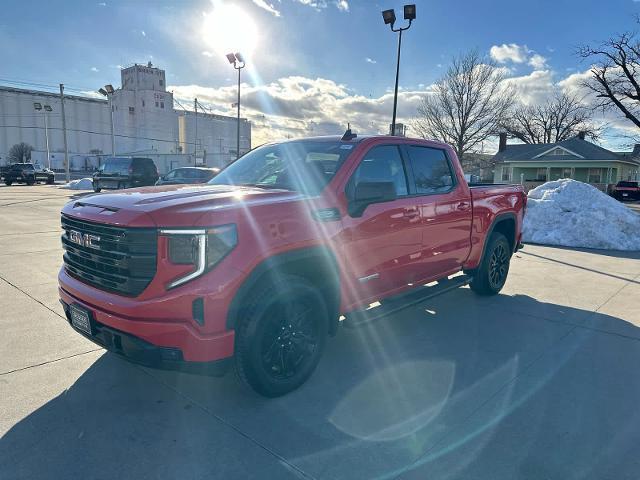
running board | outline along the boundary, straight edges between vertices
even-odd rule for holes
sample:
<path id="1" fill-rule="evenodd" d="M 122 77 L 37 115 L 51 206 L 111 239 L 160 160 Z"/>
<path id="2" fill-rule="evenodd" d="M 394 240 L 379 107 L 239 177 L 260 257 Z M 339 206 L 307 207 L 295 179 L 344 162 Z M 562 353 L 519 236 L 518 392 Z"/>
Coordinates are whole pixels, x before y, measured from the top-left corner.
<path id="1" fill-rule="evenodd" d="M 471 276 L 464 274 L 458 274 L 423 286 L 413 289 L 408 292 L 391 297 L 381 302 L 377 302 L 366 309 L 355 310 L 346 314 L 346 318 L 340 322 L 343 327 L 350 328 L 356 328 L 361 325 L 366 324 L 402 310 L 406 308 L 420 303 L 424 301 L 442 294 L 469 284 L 472 280 Z"/>

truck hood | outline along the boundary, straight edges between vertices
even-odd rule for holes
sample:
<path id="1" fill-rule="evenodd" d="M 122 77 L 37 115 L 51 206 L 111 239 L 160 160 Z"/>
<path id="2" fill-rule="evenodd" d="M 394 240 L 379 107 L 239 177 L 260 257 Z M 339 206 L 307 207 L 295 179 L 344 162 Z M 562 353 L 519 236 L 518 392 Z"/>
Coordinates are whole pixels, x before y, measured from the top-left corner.
<path id="1" fill-rule="evenodd" d="M 94 194 L 86 195 L 71 201 L 63 209 L 61 213 L 102 223 L 133 226 L 170 226 L 197 225 L 200 217 L 215 210 L 226 211 L 233 209 L 244 209 L 251 206 L 290 201 L 302 198 L 302 193 L 283 190 L 277 190 L 254 187 L 243 187 L 224 185 L 169 185 L 154 187 L 145 187 L 109 193 Z"/>

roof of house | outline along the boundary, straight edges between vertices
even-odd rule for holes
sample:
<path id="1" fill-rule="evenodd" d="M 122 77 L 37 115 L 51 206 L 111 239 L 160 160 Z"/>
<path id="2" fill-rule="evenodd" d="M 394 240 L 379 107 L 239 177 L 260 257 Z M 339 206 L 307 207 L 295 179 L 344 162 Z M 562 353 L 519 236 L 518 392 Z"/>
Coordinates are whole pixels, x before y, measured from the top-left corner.
<path id="1" fill-rule="evenodd" d="M 622 154 L 616 153 L 577 137 L 574 137 L 557 143 L 541 144 L 515 144 L 507 145 L 505 150 L 497 153 L 494 157 L 494 162 L 519 162 L 534 161 L 538 162 L 547 160 L 560 161 L 623 161 L 636 163 L 640 163 L 639 157 L 632 158 L 630 154 Z M 559 146 L 566 151 L 566 155 L 543 155 L 553 150 Z"/>

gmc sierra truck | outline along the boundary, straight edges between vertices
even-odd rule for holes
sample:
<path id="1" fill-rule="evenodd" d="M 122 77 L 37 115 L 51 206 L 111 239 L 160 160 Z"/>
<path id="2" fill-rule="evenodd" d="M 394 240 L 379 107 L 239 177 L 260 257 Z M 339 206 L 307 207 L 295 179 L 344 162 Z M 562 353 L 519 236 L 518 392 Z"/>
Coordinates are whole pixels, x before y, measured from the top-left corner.
<path id="1" fill-rule="evenodd" d="M 71 327 L 92 341 L 132 361 L 153 367 L 221 374 L 232 364 L 240 379 L 261 395 L 276 397 L 296 389 L 312 375 L 329 337 L 335 334 L 341 322 L 359 321 L 375 301 L 398 309 L 409 290 L 434 288 L 438 292 L 468 284 L 477 295 L 496 295 L 506 282 L 511 255 L 519 248 L 526 197 L 520 185 L 468 185 L 455 152 L 445 144 L 401 137 L 383 136 L 359 137 L 349 131 L 342 136 L 308 138 L 264 145 L 245 154 L 205 185 L 134 188 L 117 193 L 94 194 L 70 201 L 62 210 L 64 262 L 59 274 L 59 295 Z"/>

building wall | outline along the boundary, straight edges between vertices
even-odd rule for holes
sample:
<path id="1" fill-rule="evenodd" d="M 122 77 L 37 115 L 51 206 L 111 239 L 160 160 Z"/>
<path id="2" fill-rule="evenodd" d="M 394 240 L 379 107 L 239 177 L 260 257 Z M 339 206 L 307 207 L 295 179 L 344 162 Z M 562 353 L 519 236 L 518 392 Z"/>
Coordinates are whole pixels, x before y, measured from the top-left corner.
<path id="1" fill-rule="evenodd" d="M 59 95 L 51 93 L 0 87 L 0 164 L 6 163 L 9 150 L 16 143 L 25 142 L 34 147 L 33 157 L 46 165 L 46 147 L 44 110 L 35 111 L 34 102 L 51 106 L 52 112 L 47 113 L 50 152 L 53 158 L 63 162 L 64 158 L 61 106 Z M 70 154 L 95 151 L 110 152 L 110 122 L 107 102 L 103 100 L 65 95 L 65 105 L 68 147 Z"/>
<path id="2" fill-rule="evenodd" d="M 114 125 L 115 151 L 116 155 L 145 154 L 191 154 L 195 152 L 196 138 L 196 124 L 193 112 L 176 111 L 173 107 L 173 94 L 166 91 L 165 71 L 149 65 L 135 65 L 121 71 L 122 87 L 115 90 L 111 97 Z M 34 110 L 33 102 L 50 105 L 54 110 L 47 115 L 52 168 L 64 170 L 64 150 L 60 99 L 58 94 L 5 87 L 0 87 L 0 164 L 6 164 L 9 150 L 16 143 L 25 142 L 34 147 L 32 160 L 46 165 L 46 151 L 44 114 Z M 111 154 L 111 118 L 108 103 L 105 99 L 65 95 L 65 104 L 68 147 L 71 164 L 83 164 L 88 155 Z M 223 166 L 236 158 L 236 118 L 209 114 L 197 114 L 197 139 L 199 164 L 203 161 L 212 166 Z M 241 118 L 241 153 L 251 149 L 251 123 Z"/>

